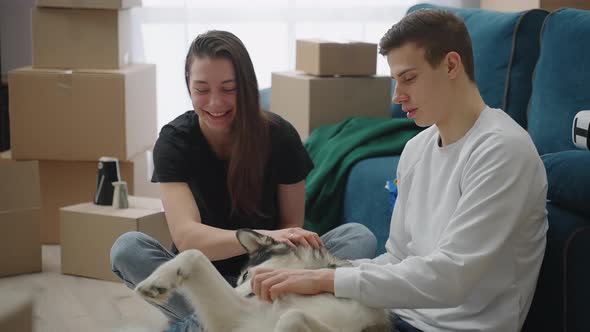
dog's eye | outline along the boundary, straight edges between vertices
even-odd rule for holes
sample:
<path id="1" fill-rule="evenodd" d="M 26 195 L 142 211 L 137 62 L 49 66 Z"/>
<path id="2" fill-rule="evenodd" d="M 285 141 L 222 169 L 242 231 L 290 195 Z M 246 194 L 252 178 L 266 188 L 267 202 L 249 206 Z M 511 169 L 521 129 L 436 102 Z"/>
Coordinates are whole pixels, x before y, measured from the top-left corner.
<path id="1" fill-rule="evenodd" d="M 242 279 L 242 281 L 245 281 L 247 278 L 249 274 L 249 271 L 246 271 L 243 276 Z"/>

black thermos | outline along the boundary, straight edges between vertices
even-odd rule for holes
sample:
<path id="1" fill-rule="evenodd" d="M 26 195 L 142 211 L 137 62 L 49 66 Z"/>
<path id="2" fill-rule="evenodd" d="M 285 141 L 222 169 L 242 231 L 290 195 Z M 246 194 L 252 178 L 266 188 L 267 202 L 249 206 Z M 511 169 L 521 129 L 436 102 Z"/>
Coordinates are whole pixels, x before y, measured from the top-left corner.
<path id="1" fill-rule="evenodd" d="M 110 157 L 100 157 L 98 164 L 98 171 L 96 191 L 94 199 L 94 203 L 98 205 L 112 205 L 114 189 L 112 182 L 121 181 L 118 158 Z"/>

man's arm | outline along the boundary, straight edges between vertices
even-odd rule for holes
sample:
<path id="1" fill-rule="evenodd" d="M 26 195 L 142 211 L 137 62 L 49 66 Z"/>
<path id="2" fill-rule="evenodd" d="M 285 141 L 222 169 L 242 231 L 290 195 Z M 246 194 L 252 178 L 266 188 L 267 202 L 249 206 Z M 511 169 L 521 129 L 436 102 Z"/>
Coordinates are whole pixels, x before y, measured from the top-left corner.
<path id="1" fill-rule="evenodd" d="M 313 295 L 321 293 L 334 293 L 334 269 L 328 269 L 305 270 L 283 269 L 275 270 L 266 268 L 257 268 L 251 282 L 252 291 L 263 300 L 268 301 L 273 301 L 283 294 L 288 293 L 293 293 L 305 295 Z"/>

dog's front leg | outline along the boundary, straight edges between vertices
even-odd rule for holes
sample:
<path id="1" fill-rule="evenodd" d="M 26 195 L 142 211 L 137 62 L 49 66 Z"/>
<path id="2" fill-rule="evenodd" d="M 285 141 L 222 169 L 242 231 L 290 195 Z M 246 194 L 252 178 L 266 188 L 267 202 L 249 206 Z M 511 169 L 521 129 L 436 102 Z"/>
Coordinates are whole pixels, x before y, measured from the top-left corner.
<path id="1" fill-rule="evenodd" d="M 313 317 L 297 309 L 293 309 L 286 312 L 280 317 L 275 327 L 275 332 L 336 332 L 338 331 L 330 327 Z"/>
<path id="2" fill-rule="evenodd" d="M 204 325 L 208 332 L 229 331 L 238 324 L 238 319 L 248 313 L 244 312 L 248 307 L 244 298 L 240 297 L 215 268 L 205 255 L 198 250 L 186 250 L 171 260 L 161 265 L 145 280 L 135 288 L 138 293 L 149 300 L 158 303 L 165 302 L 174 290 L 182 286 L 195 309 L 200 322 Z"/>

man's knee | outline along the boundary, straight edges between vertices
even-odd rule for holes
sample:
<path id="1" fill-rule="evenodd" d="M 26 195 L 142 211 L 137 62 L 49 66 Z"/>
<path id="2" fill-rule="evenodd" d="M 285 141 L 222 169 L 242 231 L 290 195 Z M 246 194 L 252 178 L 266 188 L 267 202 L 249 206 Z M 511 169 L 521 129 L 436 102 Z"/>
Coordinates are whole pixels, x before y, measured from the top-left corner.
<path id="1" fill-rule="evenodd" d="M 348 239 L 357 243 L 362 243 L 362 247 L 370 255 L 375 253 L 377 245 L 377 238 L 369 228 L 362 224 L 352 222 L 354 223 L 346 223 L 341 225 L 340 227 L 344 227 L 343 232 Z"/>
<path id="2" fill-rule="evenodd" d="M 142 245 L 152 240 L 149 236 L 143 233 L 135 231 L 123 233 L 115 242 L 111 247 L 110 256 L 111 265 L 113 270 L 118 270 L 118 267 L 128 265 L 129 262 L 136 260 L 138 255 L 141 251 Z"/>

